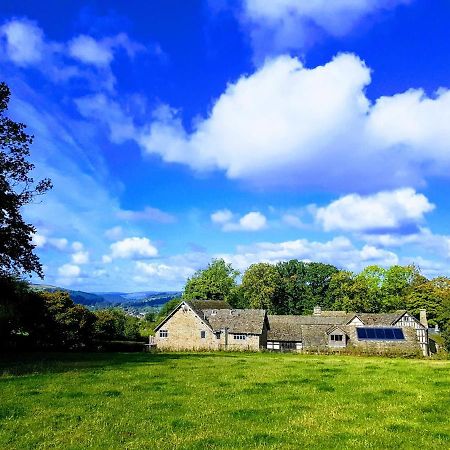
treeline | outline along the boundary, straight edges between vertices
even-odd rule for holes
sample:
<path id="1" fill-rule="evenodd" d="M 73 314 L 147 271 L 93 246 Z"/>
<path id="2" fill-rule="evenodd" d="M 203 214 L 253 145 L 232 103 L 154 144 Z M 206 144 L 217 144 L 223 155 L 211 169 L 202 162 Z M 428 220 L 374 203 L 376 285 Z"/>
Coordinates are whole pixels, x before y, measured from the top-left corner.
<path id="1" fill-rule="evenodd" d="M 109 348 L 113 349 L 112 342 L 127 341 L 146 341 L 152 328 L 152 324 L 155 318 L 152 312 L 144 319 L 128 315 L 120 308 L 102 309 L 92 311 L 82 305 L 74 303 L 70 297 L 69 293 L 60 291 L 54 292 L 34 291 L 27 283 L 11 277 L 0 277 L 0 348 L 7 349 L 12 349 L 16 348 L 34 350 L 72 350 Z"/>
<path id="2" fill-rule="evenodd" d="M 187 281 L 183 294 L 183 299 L 209 299 L 224 300 L 236 308 L 262 308 L 273 314 L 310 314 L 316 305 L 328 310 L 339 310 L 378 313 L 406 309 L 418 317 L 420 309 L 426 309 L 430 326 L 438 325 L 443 331 L 443 337 L 450 336 L 450 278 L 440 277 L 429 279 L 422 275 L 417 266 L 392 266 L 386 269 L 375 265 L 369 266 L 359 273 L 341 270 L 330 264 L 293 260 L 276 264 L 260 263 L 251 265 L 242 275 L 221 259 L 211 261 L 206 269 L 198 271 Z"/>

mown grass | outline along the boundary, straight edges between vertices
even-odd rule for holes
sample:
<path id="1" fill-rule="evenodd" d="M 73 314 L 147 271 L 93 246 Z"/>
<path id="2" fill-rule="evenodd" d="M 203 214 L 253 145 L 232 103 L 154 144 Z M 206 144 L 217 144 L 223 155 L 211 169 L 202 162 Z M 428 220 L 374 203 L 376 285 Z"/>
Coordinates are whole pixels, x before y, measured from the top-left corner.
<path id="1" fill-rule="evenodd" d="M 440 361 L 283 354 L 234 354 L 228 353 L 143 354 L 32 354 L 2 357 L 0 363 L 0 449 L 174 449 L 241 449 L 262 448 L 285 449 L 314 448 L 326 449 L 367 448 L 378 449 L 401 448 L 450 448 L 450 361 Z"/>

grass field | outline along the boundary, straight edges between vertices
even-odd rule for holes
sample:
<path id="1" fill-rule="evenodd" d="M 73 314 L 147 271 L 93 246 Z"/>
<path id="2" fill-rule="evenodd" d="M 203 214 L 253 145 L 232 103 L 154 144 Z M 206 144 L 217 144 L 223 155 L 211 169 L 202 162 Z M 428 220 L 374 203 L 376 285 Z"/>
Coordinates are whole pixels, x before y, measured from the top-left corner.
<path id="1" fill-rule="evenodd" d="M 0 357 L 0 449 L 89 449 L 197 449 L 232 448 L 239 449 L 262 448 L 290 449 L 307 448 L 375 448 L 450 448 L 450 361 L 438 361 L 283 354 L 207 354 L 47 354 Z"/>

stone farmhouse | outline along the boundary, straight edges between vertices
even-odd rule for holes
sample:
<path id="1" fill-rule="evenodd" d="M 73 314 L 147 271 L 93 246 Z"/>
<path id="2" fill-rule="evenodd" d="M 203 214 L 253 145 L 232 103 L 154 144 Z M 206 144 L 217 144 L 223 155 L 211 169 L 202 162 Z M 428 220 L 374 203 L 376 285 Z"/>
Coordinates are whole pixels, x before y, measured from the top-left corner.
<path id="1" fill-rule="evenodd" d="M 420 321 L 405 310 L 379 314 L 369 313 L 351 313 L 343 311 L 322 311 L 320 307 L 315 307 L 313 315 L 268 315 L 266 311 L 261 309 L 232 309 L 227 303 L 220 301 L 182 301 L 156 328 L 154 342 L 157 348 L 165 350 L 245 350 L 257 351 L 264 349 L 275 351 L 336 351 L 355 348 L 368 353 L 392 352 L 397 353 L 419 353 L 430 355 L 430 343 L 425 309 L 421 311 Z"/>

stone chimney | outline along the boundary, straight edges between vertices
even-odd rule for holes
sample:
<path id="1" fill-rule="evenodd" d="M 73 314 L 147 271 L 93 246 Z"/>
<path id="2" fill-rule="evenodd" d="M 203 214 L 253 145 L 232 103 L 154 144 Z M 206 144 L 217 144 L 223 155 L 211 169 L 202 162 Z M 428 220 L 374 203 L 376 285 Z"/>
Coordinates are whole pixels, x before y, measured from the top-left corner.
<path id="1" fill-rule="evenodd" d="M 315 306 L 313 311 L 313 315 L 317 316 L 321 315 L 322 311 L 321 307 L 319 306 Z"/>
<path id="2" fill-rule="evenodd" d="M 427 328 L 428 328 L 428 323 L 427 318 L 426 309 L 420 309 L 420 323 L 423 325 Z"/>

